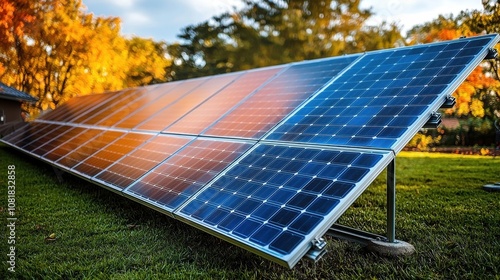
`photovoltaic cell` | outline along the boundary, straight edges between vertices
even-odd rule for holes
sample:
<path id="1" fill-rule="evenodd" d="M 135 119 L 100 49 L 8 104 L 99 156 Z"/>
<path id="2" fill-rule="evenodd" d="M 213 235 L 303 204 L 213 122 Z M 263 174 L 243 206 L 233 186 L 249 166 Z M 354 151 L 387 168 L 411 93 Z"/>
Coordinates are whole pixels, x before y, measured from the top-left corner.
<path id="1" fill-rule="evenodd" d="M 345 203 L 351 203 L 378 174 L 392 157 L 391 153 L 373 153 L 361 151 L 344 151 L 336 149 L 320 149 L 262 144 L 250 152 L 209 186 L 205 188 L 176 213 L 183 218 L 244 243 L 250 246 L 267 251 L 271 254 L 285 260 L 294 250 L 307 250 L 311 242 L 311 234 L 317 227 L 322 226 L 326 229 L 331 226 L 331 216 L 340 216 L 345 209 Z"/>
<path id="2" fill-rule="evenodd" d="M 457 80 L 462 81 L 468 73 L 465 66 L 469 64 L 475 59 L 479 61 L 485 53 L 484 45 L 492 41 L 492 37 L 455 41 L 427 46 L 418 46 L 396 50 L 387 50 L 366 54 L 321 92 L 291 116 L 266 138 L 272 140 L 325 144 L 341 146 L 394 149 L 399 140 L 411 130 L 411 137 L 420 127 L 413 126 L 417 121 L 430 116 L 430 111 L 437 110 L 444 102 L 446 94 L 451 94 L 458 85 Z"/>
<path id="3" fill-rule="evenodd" d="M 178 152 L 159 165 L 146 175 L 125 190 L 125 193 L 130 194 L 138 198 L 163 207 L 168 210 L 172 211 L 184 202 L 233 161 L 249 148 L 251 144 L 238 142 L 197 139 L 185 146 Z"/>
<path id="4" fill-rule="evenodd" d="M 271 81 L 261 88 L 233 110 L 221 118 L 202 135 L 209 135 L 229 137 L 239 137 L 257 139 L 262 136 L 300 104 L 305 100 L 310 97 L 327 82 L 358 57 L 357 54 L 348 56 L 326 59 L 298 64 L 291 66 Z"/>

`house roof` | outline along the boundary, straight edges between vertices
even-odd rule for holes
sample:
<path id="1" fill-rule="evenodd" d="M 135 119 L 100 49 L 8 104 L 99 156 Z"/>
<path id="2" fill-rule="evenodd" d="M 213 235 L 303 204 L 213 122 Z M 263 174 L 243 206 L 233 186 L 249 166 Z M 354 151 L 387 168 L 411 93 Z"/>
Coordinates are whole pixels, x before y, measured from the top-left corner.
<path id="1" fill-rule="evenodd" d="M 10 87 L 0 82 L 0 98 L 5 99 L 15 100 L 22 101 L 35 102 L 38 100 L 37 99 L 26 93 L 18 90 L 12 87 Z"/>

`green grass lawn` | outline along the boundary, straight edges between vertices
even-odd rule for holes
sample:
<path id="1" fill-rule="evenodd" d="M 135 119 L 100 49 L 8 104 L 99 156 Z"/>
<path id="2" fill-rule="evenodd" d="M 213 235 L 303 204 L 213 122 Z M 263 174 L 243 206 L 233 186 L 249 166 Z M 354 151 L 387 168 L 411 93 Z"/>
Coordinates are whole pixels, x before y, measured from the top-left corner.
<path id="1" fill-rule="evenodd" d="M 415 245 L 416 253 L 410 256 L 395 258 L 382 257 L 363 249 L 360 245 L 327 237 L 329 251 L 317 264 L 304 259 L 293 269 L 285 268 L 125 198 L 70 175 L 64 175 L 65 183 L 59 183 L 50 166 L 0 144 L 0 194 L 3 237 L 0 244 L 2 265 L 0 279 L 248 279 L 490 279 L 500 279 L 500 192 L 492 193 L 482 190 L 482 185 L 500 180 L 500 158 L 416 153 L 401 153 L 397 159 L 397 210 L 396 237 Z M 381 234 L 385 233 L 385 174 L 382 174 L 340 219 L 338 223 Z M 9 273 L 7 263 L 9 250 L 8 239 L 7 177 L 8 165 L 16 165 L 16 262 L 15 273 Z"/>

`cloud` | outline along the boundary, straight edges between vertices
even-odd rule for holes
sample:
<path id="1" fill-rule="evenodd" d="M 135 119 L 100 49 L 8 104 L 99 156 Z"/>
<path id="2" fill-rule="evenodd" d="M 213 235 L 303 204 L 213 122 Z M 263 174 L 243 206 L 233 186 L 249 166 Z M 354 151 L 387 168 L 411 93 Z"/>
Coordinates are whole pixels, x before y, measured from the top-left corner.
<path id="1" fill-rule="evenodd" d="M 368 22 L 371 24 L 378 24 L 383 21 L 390 22 L 395 22 L 402 26 L 403 32 L 405 32 L 416 25 L 431 21 L 441 15 L 448 15 L 453 14 L 455 17 L 461 10 L 467 10 L 482 9 L 481 1 L 476 1 L 472 2 L 451 0 L 440 0 L 442 1 L 430 0 L 425 1 L 417 0 L 410 0 L 406 1 L 394 0 L 383 1 L 373 0 L 367 0 L 362 3 L 362 7 L 373 7 L 372 12 L 376 15 Z"/>
<path id="2" fill-rule="evenodd" d="M 146 25 L 152 22 L 152 19 L 146 14 L 145 13 L 136 11 L 137 12 L 129 12 L 125 13 L 124 17 L 124 21 L 128 23 L 130 23 L 134 25 Z"/>
<path id="3" fill-rule="evenodd" d="M 120 8 L 129 9 L 134 7 L 135 1 L 133 0 L 102 0 L 101 3 L 103 2 L 106 3 L 106 2 L 112 4 L 110 5 L 118 7 Z"/>

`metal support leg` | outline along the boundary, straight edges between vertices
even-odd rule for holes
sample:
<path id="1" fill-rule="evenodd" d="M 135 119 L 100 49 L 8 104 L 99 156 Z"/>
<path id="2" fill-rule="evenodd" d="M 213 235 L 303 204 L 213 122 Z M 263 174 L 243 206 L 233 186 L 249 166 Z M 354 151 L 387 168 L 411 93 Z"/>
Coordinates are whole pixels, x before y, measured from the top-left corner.
<path id="1" fill-rule="evenodd" d="M 336 238 L 357 242 L 367 247 L 368 250 L 387 256 L 399 256 L 412 254 L 415 250 L 412 245 L 404 241 L 396 240 L 395 235 L 396 200 L 396 184 L 395 159 L 393 159 L 387 167 L 387 235 L 386 237 L 335 224 L 328 230 L 327 234 Z"/>
<path id="2" fill-rule="evenodd" d="M 395 230 L 396 208 L 396 190 L 395 157 L 387 167 L 387 236 L 388 242 L 395 242 L 396 238 L 395 237 Z"/>

